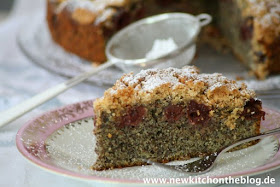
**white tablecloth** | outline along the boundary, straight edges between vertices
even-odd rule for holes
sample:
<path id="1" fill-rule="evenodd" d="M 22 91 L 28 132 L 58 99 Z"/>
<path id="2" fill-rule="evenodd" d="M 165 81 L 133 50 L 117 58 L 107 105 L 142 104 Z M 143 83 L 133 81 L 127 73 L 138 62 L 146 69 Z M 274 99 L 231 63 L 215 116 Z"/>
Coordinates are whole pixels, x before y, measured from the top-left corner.
<path id="1" fill-rule="evenodd" d="M 44 90 L 61 82 L 65 81 L 65 78 L 59 76 L 51 73 L 35 65 L 21 53 L 16 42 L 16 36 L 19 29 L 28 26 L 27 22 L 31 22 L 35 15 L 45 10 L 45 0 L 19 0 L 14 7 L 10 16 L 6 21 L 0 23 L 0 112 Z M 72 103 L 99 97 L 103 94 L 104 88 L 94 86 L 85 84 L 81 84 L 46 103 L 40 107 L 22 117 L 5 127 L 0 129 L 0 186 L 20 186 L 25 187 L 34 186 L 91 186 L 88 183 L 52 174 L 34 166 L 24 159 L 21 154 L 17 151 L 15 144 L 15 139 L 16 133 L 21 126 L 28 120 L 43 112 L 65 105 Z M 280 169 L 258 176 L 263 178 L 269 175 L 277 179 L 277 184 L 271 186 L 280 186 Z M 269 105 L 274 104 L 273 108 L 280 108 L 280 103 L 265 103 Z"/>

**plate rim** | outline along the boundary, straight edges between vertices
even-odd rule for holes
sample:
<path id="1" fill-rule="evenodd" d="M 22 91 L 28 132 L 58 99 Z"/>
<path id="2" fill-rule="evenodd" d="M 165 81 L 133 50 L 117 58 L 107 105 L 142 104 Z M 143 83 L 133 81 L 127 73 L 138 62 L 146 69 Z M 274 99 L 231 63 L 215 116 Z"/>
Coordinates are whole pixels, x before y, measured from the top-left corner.
<path id="1" fill-rule="evenodd" d="M 32 119 L 26 122 L 18 131 L 16 135 L 16 146 L 18 150 L 22 155 L 26 159 L 32 164 L 48 172 L 76 179 L 83 181 L 92 181 L 105 183 L 124 184 L 132 184 L 155 185 L 153 184 L 144 183 L 143 180 L 129 179 L 116 179 L 105 177 L 95 176 L 91 176 L 67 170 L 44 162 L 32 155 L 27 151 L 24 145 L 22 140 L 22 136 L 26 129 L 35 122 L 35 120 L 41 117 L 52 113 L 56 111 L 72 107 L 79 104 L 84 103 L 89 103 L 89 102 L 93 103 L 96 99 L 89 100 L 78 102 L 59 107 L 36 116 Z M 226 174 L 208 177 L 211 178 L 225 178 L 230 176 L 234 178 L 245 176 L 253 176 L 261 174 L 275 170 L 280 168 L 280 160 L 276 160 L 272 162 L 249 170 L 232 173 L 231 175 Z M 58 129 L 72 122 L 86 118 L 93 117 L 93 110 L 87 109 L 83 114 L 79 114 L 79 117 L 76 117 L 75 120 L 71 119 L 67 122 L 63 119 L 60 126 L 50 134 L 52 134 Z M 280 112 L 272 108 L 272 109 L 267 106 L 263 109 L 278 113 L 280 114 Z M 280 152 L 279 149 L 275 155 Z M 44 141 L 48 138 L 46 137 Z M 272 160 L 275 156 L 271 158 Z M 187 184 L 182 184 L 185 185 Z"/>
<path id="2" fill-rule="evenodd" d="M 26 30 L 26 26 L 21 25 L 17 33 L 16 34 L 16 44 L 22 53 L 26 58 L 30 59 L 30 62 L 35 65 L 41 69 L 46 71 L 52 74 L 60 76 L 66 78 L 74 78 L 74 77 L 79 75 L 85 71 L 78 72 L 73 75 L 63 72 L 58 72 L 54 70 L 50 67 L 39 62 L 43 60 L 45 63 L 49 60 L 44 58 L 49 56 L 46 56 L 42 58 L 32 54 L 31 50 L 25 47 L 25 40 L 30 41 L 28 42 L 33 41 L 35 36 L 31 36 L 30 32 L 32 28 L 36 29 L 36 32 L 44 27 L 46 27 L 45 29 L 47 29 L 47 23 L 43 23 L 42 20 L 44 20 L 44 15 L 40 15 L 36 18 L 35 18 L 34 22 L 28 24 L 29 27 Z M 110 87 L 114 85 L 114 80 L 110 80 L 113 82 L 105 82 L 107 81 L 100 82 L 100 80 L 96 80 L 88 79 L 83 81 L 88 84 L 93 86 L 104 87 Z M 93 68 L 96 68 L 91 64 L 93 63 L 89 61 L 80 57 L 76 54 L 69 52 L 59 45 L 55 43 L 52 44 L 54 45 L 62 50 L 66 53 L 70 55 L 74 56 L 84 61 L 83 63 L 86 63 Z M 125 73 L 121 71 L 121 70 L 117 68 L 119 70 L 122 76 Z M 48 32 L 50 31 L 45 31 Z"/>

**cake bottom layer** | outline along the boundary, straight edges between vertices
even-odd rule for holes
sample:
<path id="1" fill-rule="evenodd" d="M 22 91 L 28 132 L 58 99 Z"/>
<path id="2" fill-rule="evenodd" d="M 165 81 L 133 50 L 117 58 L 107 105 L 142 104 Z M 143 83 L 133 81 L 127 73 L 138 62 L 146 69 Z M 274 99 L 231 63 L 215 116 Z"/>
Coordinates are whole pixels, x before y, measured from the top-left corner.
<path id="1" fill-rule="evenodd" d="M 236 120 L 236 126 L 232 129 L 227 126 L 225 120 L 221 119 L 219 115 L 215 115 L 210 118 L 205 120 L 205 116 L 201 115 L 204 120 L 199 122 L 196 114 L 190 113 L 187 114 L 180 110 L 174 109 L 172 114 L 169 114 L 160 108 L 146 111 L 145 118 L 142 118 L 143 110 L 139 109 L 134 113 L 132 119 L 124 115 L 118 122 L 111 122 L 117 120 L 111 120 L 110 116 L 106 114 L 102 115 L 103 124 L 95 128 L 94 132 L 97 141 L 96 150 L 98 157 L 92 169 L 100 170 L 125 167 L 130 166 L 144 165 L 143 159 L 151 159 L 151 160 L 164 163 L 175 160 L 185 160 L 191 158 L 209 154 L 217 151 L 226 146 L 230 145 L 234 142 L 259 133 L 259 129 L 260 119 L 241 120 L 241 118 Z M 238 148 L 245 148 L 253 143 L 242 146 Z M 143 121 L 138 120 L 143 119 Z"/>

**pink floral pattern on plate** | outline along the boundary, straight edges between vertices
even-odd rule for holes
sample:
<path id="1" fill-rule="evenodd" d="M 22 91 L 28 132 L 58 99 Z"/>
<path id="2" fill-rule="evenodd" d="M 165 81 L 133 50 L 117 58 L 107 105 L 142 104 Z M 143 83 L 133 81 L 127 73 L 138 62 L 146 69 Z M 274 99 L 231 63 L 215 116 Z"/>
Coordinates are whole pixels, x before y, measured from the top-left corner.
<path id="1" fill-rule="evenodd" d="M 22 154 L 26 158 L 34 164 L 47 170 L 59 174 L 61 174 L 80 179 L 103 182 L 130 183 L 141 183 L 144 181 L 133 179 L 119 179 L 107 177 L 103 174 L 99 176 L 93 174 L 89 175 L 66 169 L 54 163 L 53 158 L 48 153 L 46 146 L 46 139 L 55 133 L 59 134 L 59 130 L 68 125 L 88 118 L 92 118 L 93 116 L 92 100 L 74 104 L 57 109 L 46 113 L 26 123 L 19 131 L 17 135 L 16 141 L 18 149 Z M 277 150 L 277 154 L 266 164 L 253 169 L 231 173 L 230 176 L 254 175 L 278 168 L 280 167 L 280 151 Z M 263 131 L 279 127 L 280 113 L 266 108 L 266 120 L 261 123 L 261 128 Z M 214 177 L 226 177 L 230 174 L 222 174 Z"/>

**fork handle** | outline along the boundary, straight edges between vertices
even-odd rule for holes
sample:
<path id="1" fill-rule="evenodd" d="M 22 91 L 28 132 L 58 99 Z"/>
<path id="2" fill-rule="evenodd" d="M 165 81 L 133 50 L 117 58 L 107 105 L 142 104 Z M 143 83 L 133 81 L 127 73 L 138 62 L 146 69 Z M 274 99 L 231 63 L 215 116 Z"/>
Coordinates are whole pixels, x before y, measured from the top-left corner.
<path id="1" fill-rule="evenodd" d="M 224 149 L 219 154 L 223 153 L 228 151 L 234 147 L 235 147 L 244 143 L 259 139 L 269 136 L 273 135 L 280 134 L 280 128 L 276 128 L 262 133 L 259 135 L 253 136 L 245 139 L 233 144 L 228 147 Z"/>
<path id="2" fill-rule="evenodd" d="M 49 100 L 62 93 L 72 87 L 78 84 L 87 79 L 93 75 L 113 65 L 115 63 L 111 62 L 106 62 L 98 67 L 91 70 L 87 72 L 82 73 L 82 74 L 70 79 L 69 80 L 65 82 L 48 89 L 41 93 L 7 110 L 0 113 L 0 127 L 4 126 L 18 118 L 28 112 L 44 103 Z"/>

